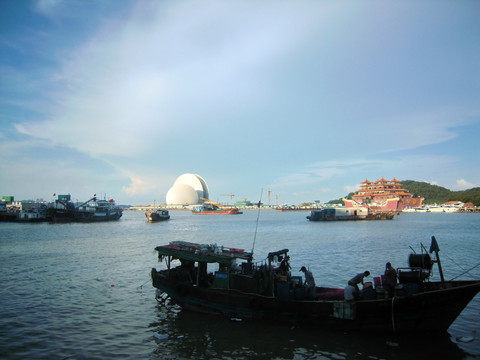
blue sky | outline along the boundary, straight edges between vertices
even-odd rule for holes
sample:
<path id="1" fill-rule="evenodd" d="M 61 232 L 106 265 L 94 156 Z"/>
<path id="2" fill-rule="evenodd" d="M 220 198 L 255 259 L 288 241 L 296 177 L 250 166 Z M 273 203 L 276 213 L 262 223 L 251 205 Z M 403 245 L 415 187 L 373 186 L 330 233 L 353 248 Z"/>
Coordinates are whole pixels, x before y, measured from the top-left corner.
<path id="1" fill-rule="evenodd" d="M 324 202 L 339 198 L 357 189 L 362 180 L 391 179 L 425 181 L 457 191 L 480 186 L 480 165 L 477 142 L 480 136 L 480 1 L 467 1 L 260 1 L 61 1 L 57 0 L 21 1 L 0 0 L 0 195 L 13 195 L 17 200 L 38 198 L 51 199 L 52 195 L 70 193 L 74 199 L 86 200 L 93 194 L 103 194 L 123 204 L 161 203 L 177 177 L 187 172 L 201 175 L 208 184 L 212 201 L 229 202 L 228 194 L 234 194 L 234 201 L 245 198 L 257 202 L 263 189 L 263 202 L 271 190 L 271 203 L 294 204 L 317 200 Z"/>

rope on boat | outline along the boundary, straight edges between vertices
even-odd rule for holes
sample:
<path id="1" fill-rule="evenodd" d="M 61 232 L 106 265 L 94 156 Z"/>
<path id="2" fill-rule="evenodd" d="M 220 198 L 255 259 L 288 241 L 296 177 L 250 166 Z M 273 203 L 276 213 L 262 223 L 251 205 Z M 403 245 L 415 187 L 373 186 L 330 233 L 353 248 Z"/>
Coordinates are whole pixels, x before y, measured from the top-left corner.
<path id="1" fill-rule="evenodd" d="M 478 263 L 478 264 L 474 266 L 469 269 L 465 270 L 464 272 L 453 278 L 450 280 L 454 280 L 463 275 L 469 272 L 479 266 L 480 266 L 480 263 Z"/>
<path id="2" fill-rule="evenodd" d="M 392 326 L 393 332 L 395 332 L 395 328 L 394 313 L 394 303 L 395 297 L 392 297 L 392 305 L 391 307 L 392 311 L 391 309 L 392 317 Z"/>

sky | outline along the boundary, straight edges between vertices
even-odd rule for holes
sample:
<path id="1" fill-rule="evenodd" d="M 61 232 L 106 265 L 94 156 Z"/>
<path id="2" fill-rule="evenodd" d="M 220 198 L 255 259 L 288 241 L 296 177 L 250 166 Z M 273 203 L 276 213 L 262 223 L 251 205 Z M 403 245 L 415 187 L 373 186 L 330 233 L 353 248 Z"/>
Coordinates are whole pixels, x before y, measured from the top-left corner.
<path id="1" fill-rule="evenodd" d="M 86 202 L 92 195 L 115 199 L 117 203 L 135 205 L 165 202 L 167 192 L 182 173 L 199 174 L 208 184 L 211 200 L 227 203 L 245 199 L 278 205 L 338 199 L 357 189 L 363 180 L 390 179 L 424 181 L 458 191 L 480 186 L 480 165 L 477 141 L 480 137 L 480 2 L 475 0 L 336 1 L 326 0 L 161 1 L 73 0 L 0 0 L 0 196 L 15 196 L 15 200 L 38 199 L 52 200 L 53 194 L 71 194 L 73 199 Z"/>

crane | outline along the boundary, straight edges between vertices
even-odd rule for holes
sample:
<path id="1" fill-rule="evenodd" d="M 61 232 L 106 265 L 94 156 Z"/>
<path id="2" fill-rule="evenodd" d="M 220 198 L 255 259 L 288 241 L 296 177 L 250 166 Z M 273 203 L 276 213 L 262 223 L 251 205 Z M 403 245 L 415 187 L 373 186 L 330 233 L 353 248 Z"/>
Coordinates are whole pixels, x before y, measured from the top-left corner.
<path id="1" fill-rule="evenodd" d="M 230 204 L 231 206 L 233 202 L 233 198 L 235 195 L 231 193 L 229 194 L 222 194 L 219 196 L 229 196 L 230 198 Z"/>
<path id="2" fill-rule="evenodd" d="M 209 203 L 221 209 L 225 209 L 226 208 L 221 205 L 208 199 L 201 197 L 199 198 L 205 202 Z"/>

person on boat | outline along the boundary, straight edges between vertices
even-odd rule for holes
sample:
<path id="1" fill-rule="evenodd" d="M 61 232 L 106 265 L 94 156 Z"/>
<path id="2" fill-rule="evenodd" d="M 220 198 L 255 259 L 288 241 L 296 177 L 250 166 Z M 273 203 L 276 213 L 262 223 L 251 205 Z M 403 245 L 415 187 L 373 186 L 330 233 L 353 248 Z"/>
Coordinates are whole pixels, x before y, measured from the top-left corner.
<path id="1" fill-rule="evenodd" d="M 289 263 L 290 257 L 287 255 L 281 262 L 278 269 L 279 269 L 281 275 L 288 275 L 291 268 L 290 264 Z"/>
<path id="2" fill-rule="evenodd" d="M 364 284 L 364 278 L 369 276 L 370 275 L 370 271 L 366 271 L 362 273 L 359 273 L 351 279 L 348 281 L 348 285 L 350 285 L 354 287 L 355 289 L 356 296 L 358 299 L 359 293 L 358 283 L 359 284 Z"/>
<path id="3" fill-rule="evenodd" d="M 302 266 L 300 270 L 302 273 L 303 271 L 305 275 L 305 279 L 304 286 L 308 288 L 315 288 L 315 281 L 313 275 L 311 271 L 307 270 L 305 266 Z"/>
<path id="4" fill-rule="evenodd" d="M 395 269 L 392 266 L 390 262 L 387 262 L 386 265 L 384 275 L 382 279 L 382 282 L 383 286 L 388 293 L 389 297 L 392 297 L 394 293 L 395 286 L 397 283 L 397 273 Z"/>

